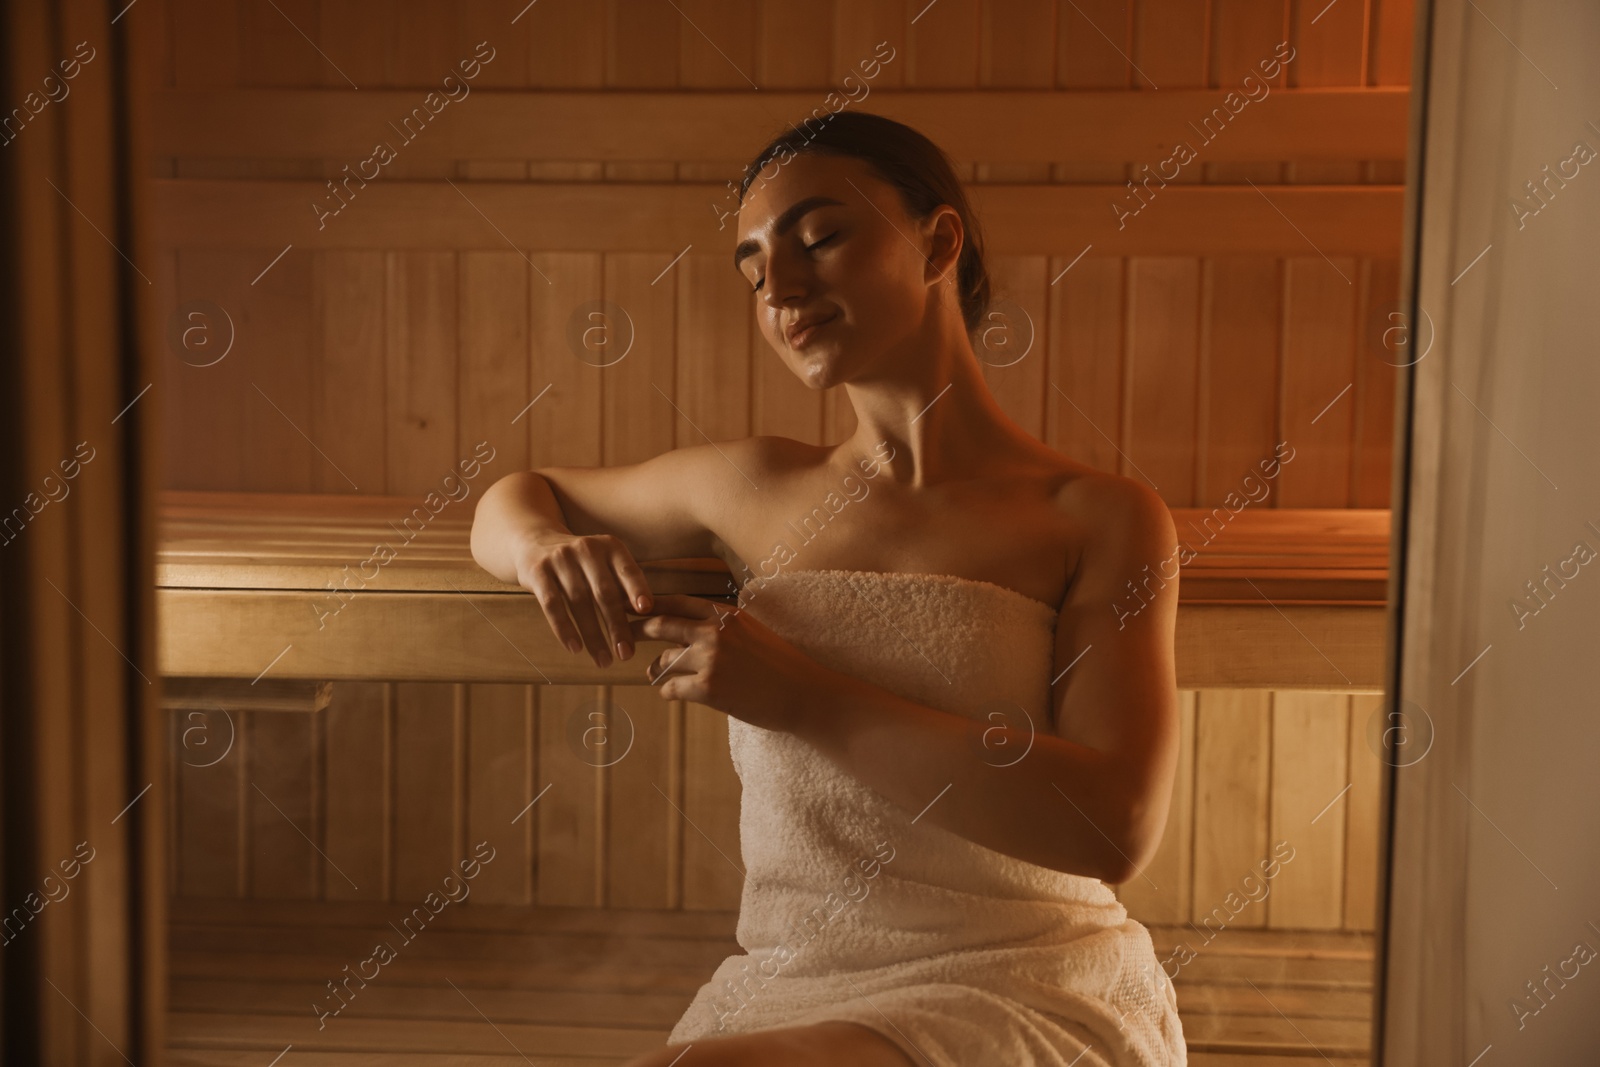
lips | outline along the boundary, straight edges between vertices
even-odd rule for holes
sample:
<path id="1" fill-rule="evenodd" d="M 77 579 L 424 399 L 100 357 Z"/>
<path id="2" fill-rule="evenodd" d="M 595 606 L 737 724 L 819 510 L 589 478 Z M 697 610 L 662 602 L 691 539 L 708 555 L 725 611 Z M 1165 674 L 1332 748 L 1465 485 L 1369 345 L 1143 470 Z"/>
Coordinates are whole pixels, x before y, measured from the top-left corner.
<path id="1" fill-rule="evenodd" d="M 838 315 L 837 311 L 827 315 L 816 315 L 804 317 L 791 324 L 786 330 L 785 335 L 790 347 L 794 348 L 802 346 L 810 341 L 815 335 L 817 328 L 835 319 Z"/>

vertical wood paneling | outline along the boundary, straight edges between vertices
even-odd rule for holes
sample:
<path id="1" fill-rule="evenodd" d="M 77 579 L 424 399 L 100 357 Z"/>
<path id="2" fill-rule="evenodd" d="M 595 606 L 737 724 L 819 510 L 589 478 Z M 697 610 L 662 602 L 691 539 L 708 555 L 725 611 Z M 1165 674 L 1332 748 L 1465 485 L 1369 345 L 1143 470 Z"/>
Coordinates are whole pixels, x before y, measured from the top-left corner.
<path id="1" fill-rule="evenodd" d="M 317 752 L 310 715 L 279 712 L 247 712 L 238 716 L 248 735 L 248 841 L 249 869 L 247 896 L 271 898 L 315 898 L 320 894 L 323 863 L 315 848 L 320 831 L 314 820 Z"/>
<path id="2" fill-rule="evenodd" d="M 1274 880 L 1266 904 L 1269 927 L 1336 929 L 1342 922 L 1347 803 L 1348 695 L 1339 693 L 1282 691 L 1272 694 L 1272 743 L 1271 842 L 1287 841 L 1295 848 L 1294 859 L 1283 866 Z"/>
<path id="3" fill-rule="evenodd" d="M 307 39 L 316 40 L 319 32 L 319 0 L 274 0 L 273 4 L 245 2 L 237 6 L 241 47 L 238 83 L 250 87 L 299 87 L 317 84 L 324 61 Z"/>
<path id="4" fill-rule="evenodd" d="M 607 18 L 602 16 L 603 9 L 598 4 L 550 3 L 535 3 L 523 13 L 517 25 L 526 25 L 530 34 L 529 85 L 535 88 L 598 88 L 606 83 L 606 44 Z"/>
<path id="5" fill-rule="evenodd" d="M 759 35 L 758 52 L 759 72 L 753 75 L 762 88 L 813 88 L 829 84 L 833 51 L 833 22 L 824 11 L 820 13 L 814 0 L 759 0 Z"/>
<path id="6" fill-rule="evenodd" d="M 739 830 L 741 786 L 730 757 L 727 714 L 703 705 L 685 704 L 684 816 L 688 826 L 683 835 L 682 907 L 695 910 L 737 910 L 743 883 Z"/>
<path id="7" fill-rule="evenodd" d="M 697 247 L 657 279 L 681 248 L 603 257 L 595 253 L 292 251 L 251 285 L 281 248 L 180 252 L 170 257 L 162 307 L 204 296 L 235 317 L 235 351 L 211 369 L 168 362 L 170 486 L 423 494 L 482 438 L 498 449 L 491 477 L 524 467 L 629 463 L 677 446 L 766 432 L 812 442 L 842 440 L 856 425 L 843 389 L 817 394 L 800 383 L 754 329 L 751 296 L 726 269 L 724 251 Z M 570 745 L 570 718 L 601 689 L 425 686 L 341 685 L 321 719 L 257 713 L 218 767 L 192 766 L 175 720 L 175 882 L 180 894 L 414 899 L 435 886 L 469 842 L 489 838 L 503 857 L 474 885 L 481 902 L 730 908 L 738 906 L 738 792 L 722 713 L 619 689 L 639 734 L 627 759 L 607 771 L 584 762 Z M 502 3 L 282 0 L 272 5 L 166 0 L 168 82 L 184 88 L 262 86 L 433 88 L 482 39 L 497 50 L 473 88 L 713 88 L 833 89 L 885 40 L 898 51 L 871 88 L 1231 86 L 1293 28 L 1298 54 L 1287 75 L 1295 85 L 1402 84 L 1410 77 L 1410 3 L 1228 0 L 1175 8 L 1110 0 L 842 0 L 825 6 L 799 0 L 570 3 Z M 1310 253 L 1286 266 L 1260 258 L 1102 260 L 1072 248 L 1051 256 L 992 260 L 996 290 L 1034 315 L 1034 351 L 1015 366 L 984 368 L 991 389 L 1010 416 L 1073 458 L 1157 483 L 1169 503 L 1216 502 L 1283 436 L 1298 449 L 1281 482 L 1285 506 L 1387 506 L 1394 378 L 1368 319 L 1397 290 L 1396 263 L 1338 260 L 1353 288 Z M 1118 888 L 1135 917 L 1162 922 L 1202 917 L 1249 873 L 1335 767 L 1325 695 L 1260 693 L 1185 693 L 1179 778 L 1162 847 L 1146 875 Z M 1377 851 L 1377 762 L 1357 735 L 1363 698 L 1353 701 L 1339 746 L 1354 786 L 1314 827 L 1322 872 L 1303 847 L 1274 890 L 1271 924 L 1371 927 Z M 734 179 L 744 148 L 726 163 L 470 160 L 399 164 L 393 175 L 485 181 Z M 961 173 L 976 181 L 1121 181 L 1124 164 L 1005 165 L 960 159 Z M 317 161 L 176 161 L 176 174 L 292 175 L 334 165 Z M 1201 164 L 1179 180 L 1277 182 L 1280 164 Z M 571 349 L 583 338 L 633 346 L 620 364 L 598 368 Z M 1356 180 L 1355 162 L 1296 167 L 1293 180 Z M 618 317 L 583 318 L 580 307 L 603 297 L 627 310 L 632 336 Z M 1133 225 L 1159 225 L 1160 200 Z M 1346 383 L 1352 391 L 1310 424 Z"/>
<path id="8" fill-rule="evenodd" d="M 1389 314 L 1399 308 L 1399 264 L 1393 260 L 1365 261 L 1362 273 L 1361 309 L 1355 322 L 1358 332 L 1355 370 L 1352 485 L 1350 506 L 1387 509 L 1392 503 L 1391 469 L 1394 434 L 1395 396 L 1401 369 L 1395 365 L 1414 357 L 1385 346 L 1385 332 L 1401 322 Z M 1411 335 L 1418 338 L 1418 346 L 1410 351 L 1419 353 L 1429 334 L 1426 325 Z"/>
<path id="9" fill-rule="evenodd" d="M 1207 260 L 1205 352 L 1201 388 L 1200 465 L 1196 504 L 1219 505 L 1230 492 L 1242 492 L 1241 481 L 1248 473 L 1259 475 L 1258 460 L 1272 456 L 1277 437 L 1281 273 L 1276 260 L 1230 257 Z"/>
<path id="10" fill-rule="evenodd" d="M 676 384 L 672 390 L 677 408 L 675 440 L 678 447 L 744 438 L 750 434 L 751 340 L 754 315 L 752 295 L 740 276 L 730 270 L 726 255 L 691 253 L 683 257 L 672 269 L 677 278 L 676 342 Z"/>
<path id="11" fill-rule="evenodd" d="M 1174 88 L 1206 85 L 1210 61 L 1210 5 L 1205 3 L 1175 4 L 1152 3 L 1147 0 L 1136 5 L 1134 10 L 1133 47 L 1129 52 L 1142 75 L 1139 83 L 1142 88 Z"/>
<path id="12" fill-rule="evenodd" d="M 384 18 L 390 29 L 387 40 L 388 58 L 388 82 L 391 86 L 420 89 L 436 89 L 460 59 L 457 32 L 462 8 L 470 5 L 460 0 L 390 0 L 384 7 Z"/>
<path id="13" fill-rule="evenodd" d="M 979 85 L 996 88 L 1051 88 L 1055 85 L 1057 54 L 1055 25 L 1057 0 L 984 0 L 980 11 L 982 44 L 980 58 Z"/>
<path id="14" fill-rule="evenodd" d="M 323 880 L 324 896 L 329 899 L 386 900 L 392 871 L 391 843 L 392 797 L 394 793 L 392 720 L 389 684 L 380 682 L 340 682 L 333 685 L 324 728 L 326 760 L 324 851 L 338 870 L 326 870 Z"/>
<path id="15" fill-rule="evenodd" d="M 1055 86 L 1064 89 L 1125 89 L 1135 86 L 1148 87 L 1148 82 L 1136 73 L 1130 61 L 1131 51 L 1132 9 L 1129 0 L 1055 0 Z M 1117 162 L 1096 162 L 1080 163 L 1068 161 L 1051 164 L 1051 173 L 1057 181 L 1122 183 L 1127 177 L 1131 166 Z M 1063 250 L 1070 257 L 1076 250 Z"/>
<path id="16" fill-rule="evenodd" d="M 681 16 L 670 4 L 640 4 L 624 0 L 607 0 L 605 7 L 607 36 L 606 85 L 613 88 L 663 88 L 676 86 L 678 78 L 681 34 L 695 32 L 684 24 Z"/>
<path id="17" fill-rule="evenodd" d="M 241 63 L 239 3 L 235 0 L 170 0 L 176 84 L 179 88 L 190 89 L 233 87 L 238 84 Z"/>
<path id="18" fill-rule="evenodd" d="M 911 29 L 910 20 L 926 5 L 926 0 L 834 0 L 835 35 L 833 59 L 830 83 L 840 85 L 847 76 L 860 76 L 859 63 L 874 56 L 881 41 L 896 49 L 895 60 L 882 67 L 872 84 L 873 90 L 903 88 L 907 86 L 909 63 L 907 59 Z"/>
<path id="19" fill-rule="evenodd" d="M 676 877 L 679 863 L 681 818 L 675 805 L 681 754 L 681 713 L 675 714 L 678 705 L 663 702 L 656 687 L 609 687 L 608 700 L 616 721 L 623 721 L 623 711 L 632 725 L 632 749 L 607 769 L 606 832 L 606 904 L 615 907 L 659 908 L 676 906 Z"/>
<path id="20" fill-rule="evenodd" d="M 596 305 L 602 294 L 601 257 L 593 253 L 530 255 L 536 269 L 529 276 L 531 363 L 528 389 L 518 408 L 532 404 L 518 419 L 529 435 L 529 466 L 536 467 L 563 465 L 596 465 L 602 462 L 602 381 L 612 368 L 596 365 L 611 361 L 629 342 L 626 324 Z"/>
<path id="21" fill-rule="evenodd" d="M 1283 437 L 1295 450 L 1294 460 L 1281 469 L 1279 507 L 1347 507 L 1350 495 L 1351 433 L 1354 417 L 1355 289 L 1356 261 L 1342 256 L 1331 263 L 1320 257 L 1293 257 L 1286 261 L 1283 386 L 1280 398 Z"/>
<path id="22" fill-rule="evenodd" d="M 455 64 L 474 55 L 479 43 L 485 43 L 493 50 L 491 63 L 481 65 L 478 75 L 470 82 L 472 89 L 522 89 L 530 86 L 532 79 L 530 68 L 534 23 L 531 9 L 513 24 L 512 20 L 527 0 L 487 3 L 480 1 L 461 4 L 458 14 L 457 38 L 451 59 Z M 439 71 L 441 83 L 445 72 Z"/>
<path id="23" fill-rule="evenodd" d="M 632 346 L 623 358 L 603 369 L 604 462 L 608 465 L 636 463 L 673 447 L 677 415 L 673 408 L 676 279 L 671 270 L 662 275 L 672 256 L 623 252 L 605 256 L 605 298 L 625 310 L 632 326 Z"/>
<path id="24" fill-rule="evenodd" d="M 1166 826 L 1157 853 L 1140 875 L 1117 887 L 1119 899 L 1132 917 L 1141 922 L 1176 924 L 1188 921 L 1192 911 L 1194 865 L 1195 715 L 1198 694 L 1190 689 L 1179 693 L 1179 755 Z"/>
<path id="25" fill-rule="evenodd" d="M 223 344 L 228 325 L 212 321 L 213 313 L 180 328 L 205 330 L 206 348 L 185 344 L 186 357 L 167 360 L 167 411 L 174 413 L 174 426 L 183 426 L 184 433 L 168 436 L 168 485 L 174 488 L 240 487 L 246 480 L 244 427 L 250 369 L 244 355 L 248 343 L 244 314 L 247 252 L 182 250 L 177 255 L 177 300 L 181 304 L 205 299 L 220 307 L 232 324 L 233 347 L 219 361 L 200 367 L 211 360 L 211 346 Z"/>
<path id="26" fill-rule="evenodd" d="M 1369 2 L 1350 2 L 1328 5 L 1325 0 L 1291 0 L 1295 55 L 1287 70 L 1290 85 L 1301 88 L 1364 84 L 1366 79 L 1367 38 Z M 1290 164 L 1290 181 L 1318 183 L 1359 182 L 1363 164 L 1358 160 L 1332 160 Z"/>
<path id="27" fill-rule="evenodd" d="M 439 890 L 444 876 L 456 870 L 458 861 L 466 856 L 462 840 L 462 764 L 463 704 L 462 687 L 453 683 L 402 682 L 394 684 L 395 714 L 393 825 L 393 898 L 406 902 L 418 902 L 429 892 Z"/>
<path id="28" fill-rule="evenodd" d="M 178 809 L 178 826 L 172 842 L 180 857 L 175 888 L 179 896 L 228 897 L 239 894 L 241 877 L 239 858 L 242 850 L 240 788 L 244 778 L 244 746 L 240 737 L 243 715 L 219 710 L 202 712 L 175 712 L 178 749 L 174 801 Z"/>
<path id="29" fill-rule="evenodd" d="M 981 361 L 984 380 L 1002 408 L 1017 423 L 1042 441 L 1045 437 L 1045 412 L 1049 389 L 1045 379 L 1048 368 L 1049 337 L 1048 260 L 1042 256 L 995 257 L 989 264 L 994 295 L 1011 303 L 991 311 L 974 335 L 973 346 Z"/>
<path id="30" fill-rule="evenodd" d="M 458 359 L 457 354 L 456 255 L 452 252 L 388 252 L 386 327 L 387 492 L 422 495 L 434 487 L 456 464 Z"/>
<path id="31" fill-rule="evenodd" d="M 393 29 L 386 0 L 321 0 L 317 32 L 306 29 L 317 41 L 320 52 L 317 84 L 325 88 L 347 90 L 354 84 L 358 88 L 382 88 L 389 85 L 389 58 Z"/>
<path id="32" fill-rule="evenodd" d="M 1133 7 L 1129 0 L 1057 0 L 1056 7 L 1058 86 L 1062 88 L 1150 88 L 1150 83 L 1138 74 L 1130 61 L 1133 51 L 1132 43 Z"/>
<path id="33" fill-rule="evenodd" d="M 1347 764 L 1352 787 L 1347 797 L 1343 911 L 1342 924 L 1345 929 L 1370 930 L 1375 929 L 1377 888 L 1379 876 L 1381 775 L 1384 763 L 1368 744 L 1367 723 L 1384 702 L 1381 695 L 1356 694 L 1350 696 Z"/>
<path id="34" fill-rule="evenodd" d="M 908 88 L 962 88 L 977 85 L 980 60 L 980 0 L 939 0 L 931 5 L 928 0 L 910 0 L 908 17 L 917 20 L 909 24 L 906 53 L 906 84 Z M 890 43 L 898 48 L 898 42 L 891 37 Z"/>
<path id="35" fill-rule="evenodd" d="M 387 273 L 384 253 L 375 251 L 330 251 L 321 253 L 321 358 L 317 363 L 310 435 L 322 451 L 312 461 L 312 490 L 322 492 L 380 492 L 387 484 L 386 440 L 388 391 L 386 387 Z"/>
<path id="36" fill-rule="evenodd" d="M 1247 76 L 1266 83 L 1274 90 L 1286 84 L 1286 68 L 1281 67 L 1276 79 L 1264 79 L 1259 66 L 1261 61 L 1273 59 L 1275 47 L 1289 39 L 1284 0 L 1213 0 L 1213 41 L 1210 84 L 1225 92 L 1237 90 Z M 1271 162 L 1217 163 L 1203 161 L 1201 165 L 1206 182 L 1239 183 L 1250 180 L 1261 184 L 1280 181 L 1282 164 Z M 1240 118 L 1247 120 L 1251 117 L 1245 112 Z M 1196 149 L 1204 156 L 1203 145 Z"/>
<path id="37" fill-rule="evenodd" d="M 678 34 L 678 85 L 684 88 L 726 89 L 753 89 L 757 87 L 756 68 L 759 10 L 747 0 L 674 0 L 680 23 Z"/>
<path id="38" fill-rule="evenodd" d="M 478 483 L 479 492 L 495 479 L 528 466 L 528 438 L 520 423 L 512 423 L 533 395 L 528 391 L 529 355 L 529 266 L 520 253 L 510 252 L 462 252 L 460 259 L 460 431 L 455 445 L 457 460 L 471 455 L 478 442 L 487 440 L 495 448 L 495 457 L 488 469 L 488 480 Z"/>
<path id="39" fill-rule="evenodd" d="M 1046 339 L 1051 362 L 1047 414 L 1049 444 L 1071 457 L 1103 471 L 1119 471 L 1122 463 L 1119 447 L 1124 425 L 1122 400 L 1124 355 L 1124 260 L 1085 257 L 1072 264 L 1072 257 L 1052 257 L 1049 266 L 1050 316 Z"/>
<path id="40" fill-rule="evenodd" d="M 495 850 L 495 861 L 485 867 L 473 884 L 472 899 L 482 903 L 525 904 L 532 901 L 533 829 L 537 822 L 526 815 L 512 823 L 532 797 L 532 695 L 530 686 L 477 684 L 465 686 L 467 697 L 467 850 L 486 840 Z"/>
<path id="41" fill-rule="evenodd" d="M 1374 30 L 1370 38 L 1371 56 L 1368 66 L 1369 82 L 1376 85 L 1410 85 L 1415 15 L 1413 0 L 1371 0 L 1371 24 Z"/>
<path id="42" fill-rule="evenodd" d="M 313 484 L 313 466 L 325 463 L 314 449 L 325 445 L 307 437 L 311 423 L 312 380 L 318 359 L 313 266 L 311 255 L 290 250 L 267 270 L 282 248 L 260 252 L 255 263 L 243 264 L 257 280 L 244 285 L 239 339 L 229 359 L 237 358 L 249 384 L 244 399 L 244 476 L 238 489 L 268 492 L 308 492 Z"/>
<path id="43" fill-rule="evenodd" d="M 1214 931 L 1224 926 L 1261 927 L 1266 923 L 1265 909 L 1245 906 L 1235 916 L 1229 905 L 1229 894 L 1244 896 L 1243 881 L 1250 874 L 1261 880 L 1260 862 L 1269 858 L 1268 821 L 1270 757 L 1270 694 L 1264 691 L 1212 690 L 1201 693 L 1197 709 L 1195 735 L 1194 879 L 1191 918 L 1203 930 Z M 1209 927 L 1205 927 L 1206 918 L 1215 914 Z"/>
<path id="44" fill-rule="evenodd" d="M 608 729 L 598 687 L 550 686 L 537 689 L 538 737 L 538 770 L 534 795 L 542 795 L 530 814 L 537 819 L 537 903 L 541 905 L 596 906 L 604 903 L 601 878 L 604 850 L 601 825 L 604 772 L 600 765 L 611 757 L 603 748 L 584 745 L 585 731 Z"/>
<path id="45" fill-rule="evenodd" d="M 1198 369 L 1199 260 L 1187 257 L 1136 257 L 1129 261 L 1128 339 L 1122 450 L 1128 456 L 1120 472 L 1127 476 L 1149 478 L 1169 506 L 1189 506 L 1195 499 L 1195 439 Z"/>

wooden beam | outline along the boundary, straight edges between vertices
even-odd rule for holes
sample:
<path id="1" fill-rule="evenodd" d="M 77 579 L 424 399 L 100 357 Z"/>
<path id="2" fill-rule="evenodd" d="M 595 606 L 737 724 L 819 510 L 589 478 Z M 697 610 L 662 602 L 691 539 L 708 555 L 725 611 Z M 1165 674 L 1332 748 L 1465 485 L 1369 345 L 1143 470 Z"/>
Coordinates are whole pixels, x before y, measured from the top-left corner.
<path id="1" fill-rule="evenodd" d="M 385 141 L 408 159 L 629 160 L 729 161 L 735 170 L 787 125 L 830 113 L 823 92 L 475 91 L 430 113 L 420 90 L 167 90 L 156 94 L 153 124 L 156 154 L 188 158 L 316 158 L 356 164 Z M 995 163 L 1054 162 L 1119 162 L 1159 164 L 1184 140 L 1207 162 L 1403 159 L 1407 125 L 1408 90 L 1402 86 L 1369 88 L 1277 89 L 1253 102 L 1240 93 L 1227 108 L 1228 89 L 1145 91 L 877 91 L 862 100 L 867 109 L 922 129 L 957 161 Z M 422 116 L 403 128 L 404 120 L 420 107 Z"/>
<path id="2" fill-rule="evenodd" d="M 229 248 L 360 249 L 570 251 L 663 253 L 662 266 L 690 243 L 702 249 L 733 248 L 736 220 L 726 188 L 710 183 L 543 183 L 391 181 L 381 178 L 334 192 L 322 182 L 163 179 L 152 182 L 154 229 L 165 248 Z M 989 252 L 1001 255 L 1053 254 L 1075 256 L 1089 245 L 1093 256 L 1165 255 L 1398 256 L 1403 186 L 1315 186 L 1157 185 L 1137 191 L 1118 185 L 970 185 Z"/>
<path id="3" fill-rule="evenodd" d="M 470 593 L 360 593 L 349 596 L 335 615 L 328 615 L 329 596 L 322 592 L 167 588 L 158 590 L 160 668 L 167 675 L 255 678 L 267 671 L 275 679 L 518 682 L 522 683 L 644 685 L 644 668 L 667 644 L 641 641 L 632 660 L 603 669 L 561 647 L 531 600 L 522 595 Z M 1180 608 L 1176 642 L 1179 687 L 1378 691 L 1381 681 L 1387 609 L 1381 606 L 1194 604 Z"/>
<path id="4" fill-rule="evenodd" d="M 268 679 L 255 682 L 245 678 L 167 677 L 162 678 L 162 704 L 166 709 L 180 711 L 195 710 L 260 711 L 314 713 L 326 709 L 330 703 L 332 686 L 327 681 Z"/>

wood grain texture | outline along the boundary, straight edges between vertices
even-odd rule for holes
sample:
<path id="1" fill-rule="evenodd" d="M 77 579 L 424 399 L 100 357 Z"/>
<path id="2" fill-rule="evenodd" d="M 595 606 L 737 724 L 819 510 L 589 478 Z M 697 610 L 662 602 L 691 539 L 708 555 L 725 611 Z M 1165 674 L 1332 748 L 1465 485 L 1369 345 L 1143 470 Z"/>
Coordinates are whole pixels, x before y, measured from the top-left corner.
<path id="1" fill-rule="evenodd" d="M 1017 364 L 984 368 L 992 392 L 1019 425 L 1084 463 L 1155 480 L 1172 506 L 1217 506 L 1291 429 L 1310 441 L 1263 507 L 1386 507 L 1394 379 L 1367 328 L 1395 280 L 1411 7 L 1374 1 L 1309 21 L 1321 5 L 1219 0 L 1180 13 L 1129 0 L 741 2 L 377 4 L 374 0 L 298 0 L 273 7 L 170 0 L 165 41 L 171 91 L 157 96 L 153 134 L 170 180 L 156 187 L 166 302 L 212 298 L 239 320 L 239 347 L 216 368 L 171 367 L 170 486 L 383 495 L 368 518 L 319 525 L 307 556 L 249 572 L 315 591 L 367 554 L 370 522 L 403 517 L 481 439 L 497 450 L 481 484 L 518 468 L 632 462 L 674 447 L 764 432 L 815 443 L 841 440 L 855 425 L 844 393 L 807 390 L 757 333 L 749 294 L 726 264 L 733 228 L 726 183 L 763 140 L 816 107 L 884 40 L 896 49 L 859 105 L 927 131 L 972 182 L 998 290 L 1032 317 L 1033 349 Z M 392 679 L 338 682 L 323 721 L 299 730 L 254 719 L 236 758 L 287 785 L 323 862 L 284 818 L 269 832 L 243 764 L 199 770 L 175 751 L 179 885 L 188 895 L 298 892 L 304 875 L 323 897 L 403 901 L 451 851 L 488 837 L 501 851 L 473 898 L 485 904 L 637 905 L 713 911 L 737 906 L 737 780 L 728 761 L 725 716 L 704 708 L 643 704 L 638 747 L 616 768 L 584 763 L 571 731 L 615 674 L 574 667 L 516 602 L 477 598 L 483 584 L 457 568 L 470 501 L 407 544 L 384 578 L 424 582 L 439 597 L 426 608 L 458 634 L 442 645 L 354 602 L 320 628 L 308 600 L 166 602 L 202 621 L 176 633 L 203 658 L 269 661 L 285 644 L 256 643 L 263 625 L 312 626 L 276 669 L 318 678 L 342 664 L 382 663 Z M 1249 737 L 1205 732 L 1208 686 L 1248 686 L 1216 704 L 1327 699 L 1283 694 L 1283 686 L 1375 687 L 1381 671 L 1382 546 L 1332 549 L 1294 526 L 1254 527 L 1244 518 L 1186 576 L 1179 634 L 1185 747 L 1167 835 L 1145 882 L 1119 887 L 1137 917 L 1186 920 L 1224 880 L 1199 821 L 1219 794 L 1202 761 Z M 1162 158 L 1189 123 L 1291 32 L 1301 54 L 1258 105 L 1121 231 L 1110 209 L 1130 169 Z M 472 88 L 320 231 L 309 202 L 482 39 L 497 49 Z M 1377 842 L 1362 835 L 1360 781 L 1346 797 L 1339 923 L 1372 922 L 1358 890 Z M 239 530 L 198 526 L 166 581 L 218 582 Z M 1253 181 L 1355 280 L 1349 302 L 1306 281 L 1324 261 L 1245 180 Z M 1298 553 L 1261 568 L 1258 544 L 1291 543 Z M 425 649 L 454 664 L 403 681 Z M 1353 389 L 1313 425 L 1325 391 Z M 1270 791 L 1265 812 L 1300 803 Z M 279 846 L 299 857 L 269 871 Z"/>
<path id="2" fill-rule="evenodd" d="M 1232 690 L 1206 692 L 1198 704 L 1195 733 L 1194 880 L 1190 920 L 1212 937 L 1232 926 L 1255 928 L 1266 925 L 1267 914 L 1246 892 L 1244 880 L 1254 874 L 1259 884 L 1262 862 L 1270 857 L 1269 825 L 1270 747 L 1270 695 L 1264 692 Z"/>

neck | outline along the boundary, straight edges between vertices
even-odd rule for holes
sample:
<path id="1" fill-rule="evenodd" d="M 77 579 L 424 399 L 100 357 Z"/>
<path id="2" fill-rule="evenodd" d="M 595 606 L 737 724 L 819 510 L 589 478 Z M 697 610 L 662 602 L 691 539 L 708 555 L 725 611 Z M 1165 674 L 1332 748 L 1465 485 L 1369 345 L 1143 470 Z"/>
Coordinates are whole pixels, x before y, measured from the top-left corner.
<path id="1" fill-rule="evenodd" d="M 853 454 L 870 455 L 886 440 L 894 450 L 885 472 L 895 483 L 915 488 L 965 476 L 990 464 L 1000 450 L 1017 447 L 1016 429 L 992 397 L 960 317 L 938 316 L 931 326 L 884 355 L 868 372 L 843 384 L 856 416 L 857 427 L 848 444 Z"/>

